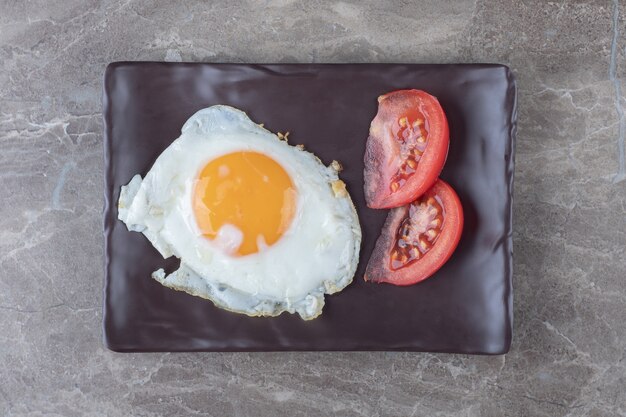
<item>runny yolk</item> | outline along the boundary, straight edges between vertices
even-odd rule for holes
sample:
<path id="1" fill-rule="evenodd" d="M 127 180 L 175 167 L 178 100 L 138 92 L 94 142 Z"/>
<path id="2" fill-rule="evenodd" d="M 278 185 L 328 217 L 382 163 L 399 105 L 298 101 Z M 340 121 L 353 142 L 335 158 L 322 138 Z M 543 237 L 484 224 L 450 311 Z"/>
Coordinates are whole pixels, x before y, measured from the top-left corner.
<path id="1" fill-rule="evenodd" d="M 203 235 L 207 238 L 213 240 L 224 225 L 235 226 L 242 234 L 243 238 L 238 248 L 233 254 L 241 256 L 258 252 L 263 244 L 269 246 L 276 242 L 288 228 L 295 214 L 296 202 L 296 190 L 289 175 L 278 162 L 263 154 L 249 151 L 240 151 L 221 156 L 208 162 L 198 175 L 193 195 L 193 209 L 197 223 Z"/>

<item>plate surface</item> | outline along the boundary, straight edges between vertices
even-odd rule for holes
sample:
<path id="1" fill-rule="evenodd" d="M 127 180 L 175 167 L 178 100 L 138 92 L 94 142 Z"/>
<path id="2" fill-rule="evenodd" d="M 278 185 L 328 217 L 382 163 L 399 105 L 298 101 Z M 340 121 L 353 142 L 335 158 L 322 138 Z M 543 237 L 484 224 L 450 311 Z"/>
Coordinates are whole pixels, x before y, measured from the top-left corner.
<path id="1" fill-rule="evenodd" d="M 512 234 L 511 211 L 516 110 L 516 88 L 510 69 L 499 65 L 414 65 L 380 64 L 334 65 L 315 64 L 291 65 L 206 64 L 123 62 L 107 66 L 104 83 L 105 147 L 105 284 L 104 333 L 106 346 L 115 351 L 267 351 L 290 350 L 401 350 L 493 354 L 505 353 L 510 347 L 512 320 Z M 353 283 L 340 293 L 328 297 L 321 317 L 305 323 L 296 315 L 284 314 L 275 318 L 252 318 L 217 309 L 208 301 L 166 288 L 150 278 L 151 272 L 163 266 L 169 272 L 178 264 L 175 259 L 163 260 L 142 234 L 128 231 L 116 216 L 120 186 L 126 184 L 135 173 L 144 176 L 160 153 L 177 137 L 184 122 L 199 109 L 216 104 L 227 104 L 244 110 L 254 120 L 272 131 L 290 132 L 290 144 L 302 144 L 328 164 L 335 158 L 345 166 L 341 176 L 346 183 L 359 213 L 363 234 L 360 264 Z M 365 283 L 362 275 L 387 212 L 366 208 L 363 193 L 363 153 L 370 123 L 377 111 L 377 97 L 387 92 L 406 88 L 424 89 L 439 98 L 449 120 L 451 141 L 448 159 L 441 177 L 455 188 L 464 206 L 465 224 L 462 239 L 452 259 L 433 277 L 409 288 Z"/>

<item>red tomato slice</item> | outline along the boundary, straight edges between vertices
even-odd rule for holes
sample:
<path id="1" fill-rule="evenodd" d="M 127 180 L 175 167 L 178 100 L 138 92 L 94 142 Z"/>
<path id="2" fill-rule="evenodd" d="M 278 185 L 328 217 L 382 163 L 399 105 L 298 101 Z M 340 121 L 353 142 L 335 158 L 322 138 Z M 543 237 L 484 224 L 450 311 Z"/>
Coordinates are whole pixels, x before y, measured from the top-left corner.
<path id="1" fill-rule="evenodd" d="M 389 213 L 366 269 L 365 276 L 366 281 L 390 283 L 396 285 L 410 285 L 422 281 L 431 276 L 444 265 L 456 248 L 461 236 L 463 227 L 463 212 L 461 203 L 456 193 L 448 184 L 441 180 L 437 181 L 422 197 L 408 205 L 392 209 Z"/>
<path id="2" fill-rule="evenodd" d="M 449 129 L 445 114 L 437 99 L 424 91 L 416 90 L 398 90 L 379 97 L 378 112 L 371 124 L 364 160 L 365 196 L 367 205 L 372 208 L 388 208 L 399 207 L 415 200 L 433 185 L 437 179 L 446 160 L 449 144 Z"/>

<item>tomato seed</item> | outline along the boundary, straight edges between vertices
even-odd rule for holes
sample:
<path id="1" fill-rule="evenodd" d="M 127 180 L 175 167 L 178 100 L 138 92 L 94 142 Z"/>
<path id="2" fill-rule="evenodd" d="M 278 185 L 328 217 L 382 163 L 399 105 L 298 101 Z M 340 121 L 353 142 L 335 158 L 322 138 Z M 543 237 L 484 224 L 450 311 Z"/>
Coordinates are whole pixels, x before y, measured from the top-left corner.
<path id="1" fill-rule="evenodd" d="M 444 218 L 443 208 L 439 201 L 438 197 L 430 195 L 431 196 L 425 196 L 411 204 L 406 217 L 402 220 L 398 228 L 396 242 L 391 254 L 391 268 L 395 270 L 403 267 L 424 256 L 435 244 L 440 233 Z"/>
<path id="2" fill-rule="evenodd" d="M 426 131 L 423 132 L 421 127 L 425 123 L 424 119 L 419 118 L 411 123 L 406 115 L 398 119 L 398 124 L 400 127 L 395 134 L 400 146 L 400 156 L 404 161 L 398 169 L 397 173 L 392 177 L 392 181 L 390 186 L 391 192 L 396 192 L 409 177 L 416 172 L 418 164 L 425 150 L 427 138 L 425 137 Z"/>

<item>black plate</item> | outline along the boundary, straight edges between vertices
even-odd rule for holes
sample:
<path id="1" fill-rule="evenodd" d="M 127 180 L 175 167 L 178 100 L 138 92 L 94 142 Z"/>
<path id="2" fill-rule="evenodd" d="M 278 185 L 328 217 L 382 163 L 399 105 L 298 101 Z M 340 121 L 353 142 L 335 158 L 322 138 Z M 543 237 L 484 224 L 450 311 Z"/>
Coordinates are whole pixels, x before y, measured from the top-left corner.
<path id="1" fill-rule="evenodd" d="M 511 207 L 513 172 L 513 141 L 516 124 L 516 87 L 510 70 L 502 65 L 281 65 L 130 63 L 112 63 L 105 72 L 104 97 L 106 174 L 105 199 L 106 276 L 104 325 L 106 346 L 117 351 L 264 351 L 287 350 L 404 350 L 498 354 L 509 351 L 512 321 L 512 236 Z M 305 323 L 296 315 L 284 314 L 276 318 L 252 318 L 217 309 L 208 301 L 166 288 L 150 278 L 151 272 L 163 266 L 170 272 L 177 262 L 163 259 L 142 234 L 127 231 L 116 215 L 120 186 L 126 184 L 135 173 L 145 175 L 159 154 L 179 135 L 182 124 L 198 109 L 217 104 L 227 104 L 241 109 L 272 131 L 291 131 L 290 143 L 302 143 L 327 164 L 337 158 L 346 168 L 342 174 L 355 203 L 364 232 L 360 264 L 353 283 L 342 292 L 328 297 L 321 317 Z M 387 212 L 366 208 L 363 193 L 363 156 L 369 125 L 377 110 L 377 96 L 404 87 L 422 89 L 438 97 L 448 117 L 451 137 L 449 156 L 441 177 L 455 187 L 464 207 L 465 225 L 461 241 L 452 259 L 433 277 L 409 288 L 364 283 L 363 272 Z"/>

